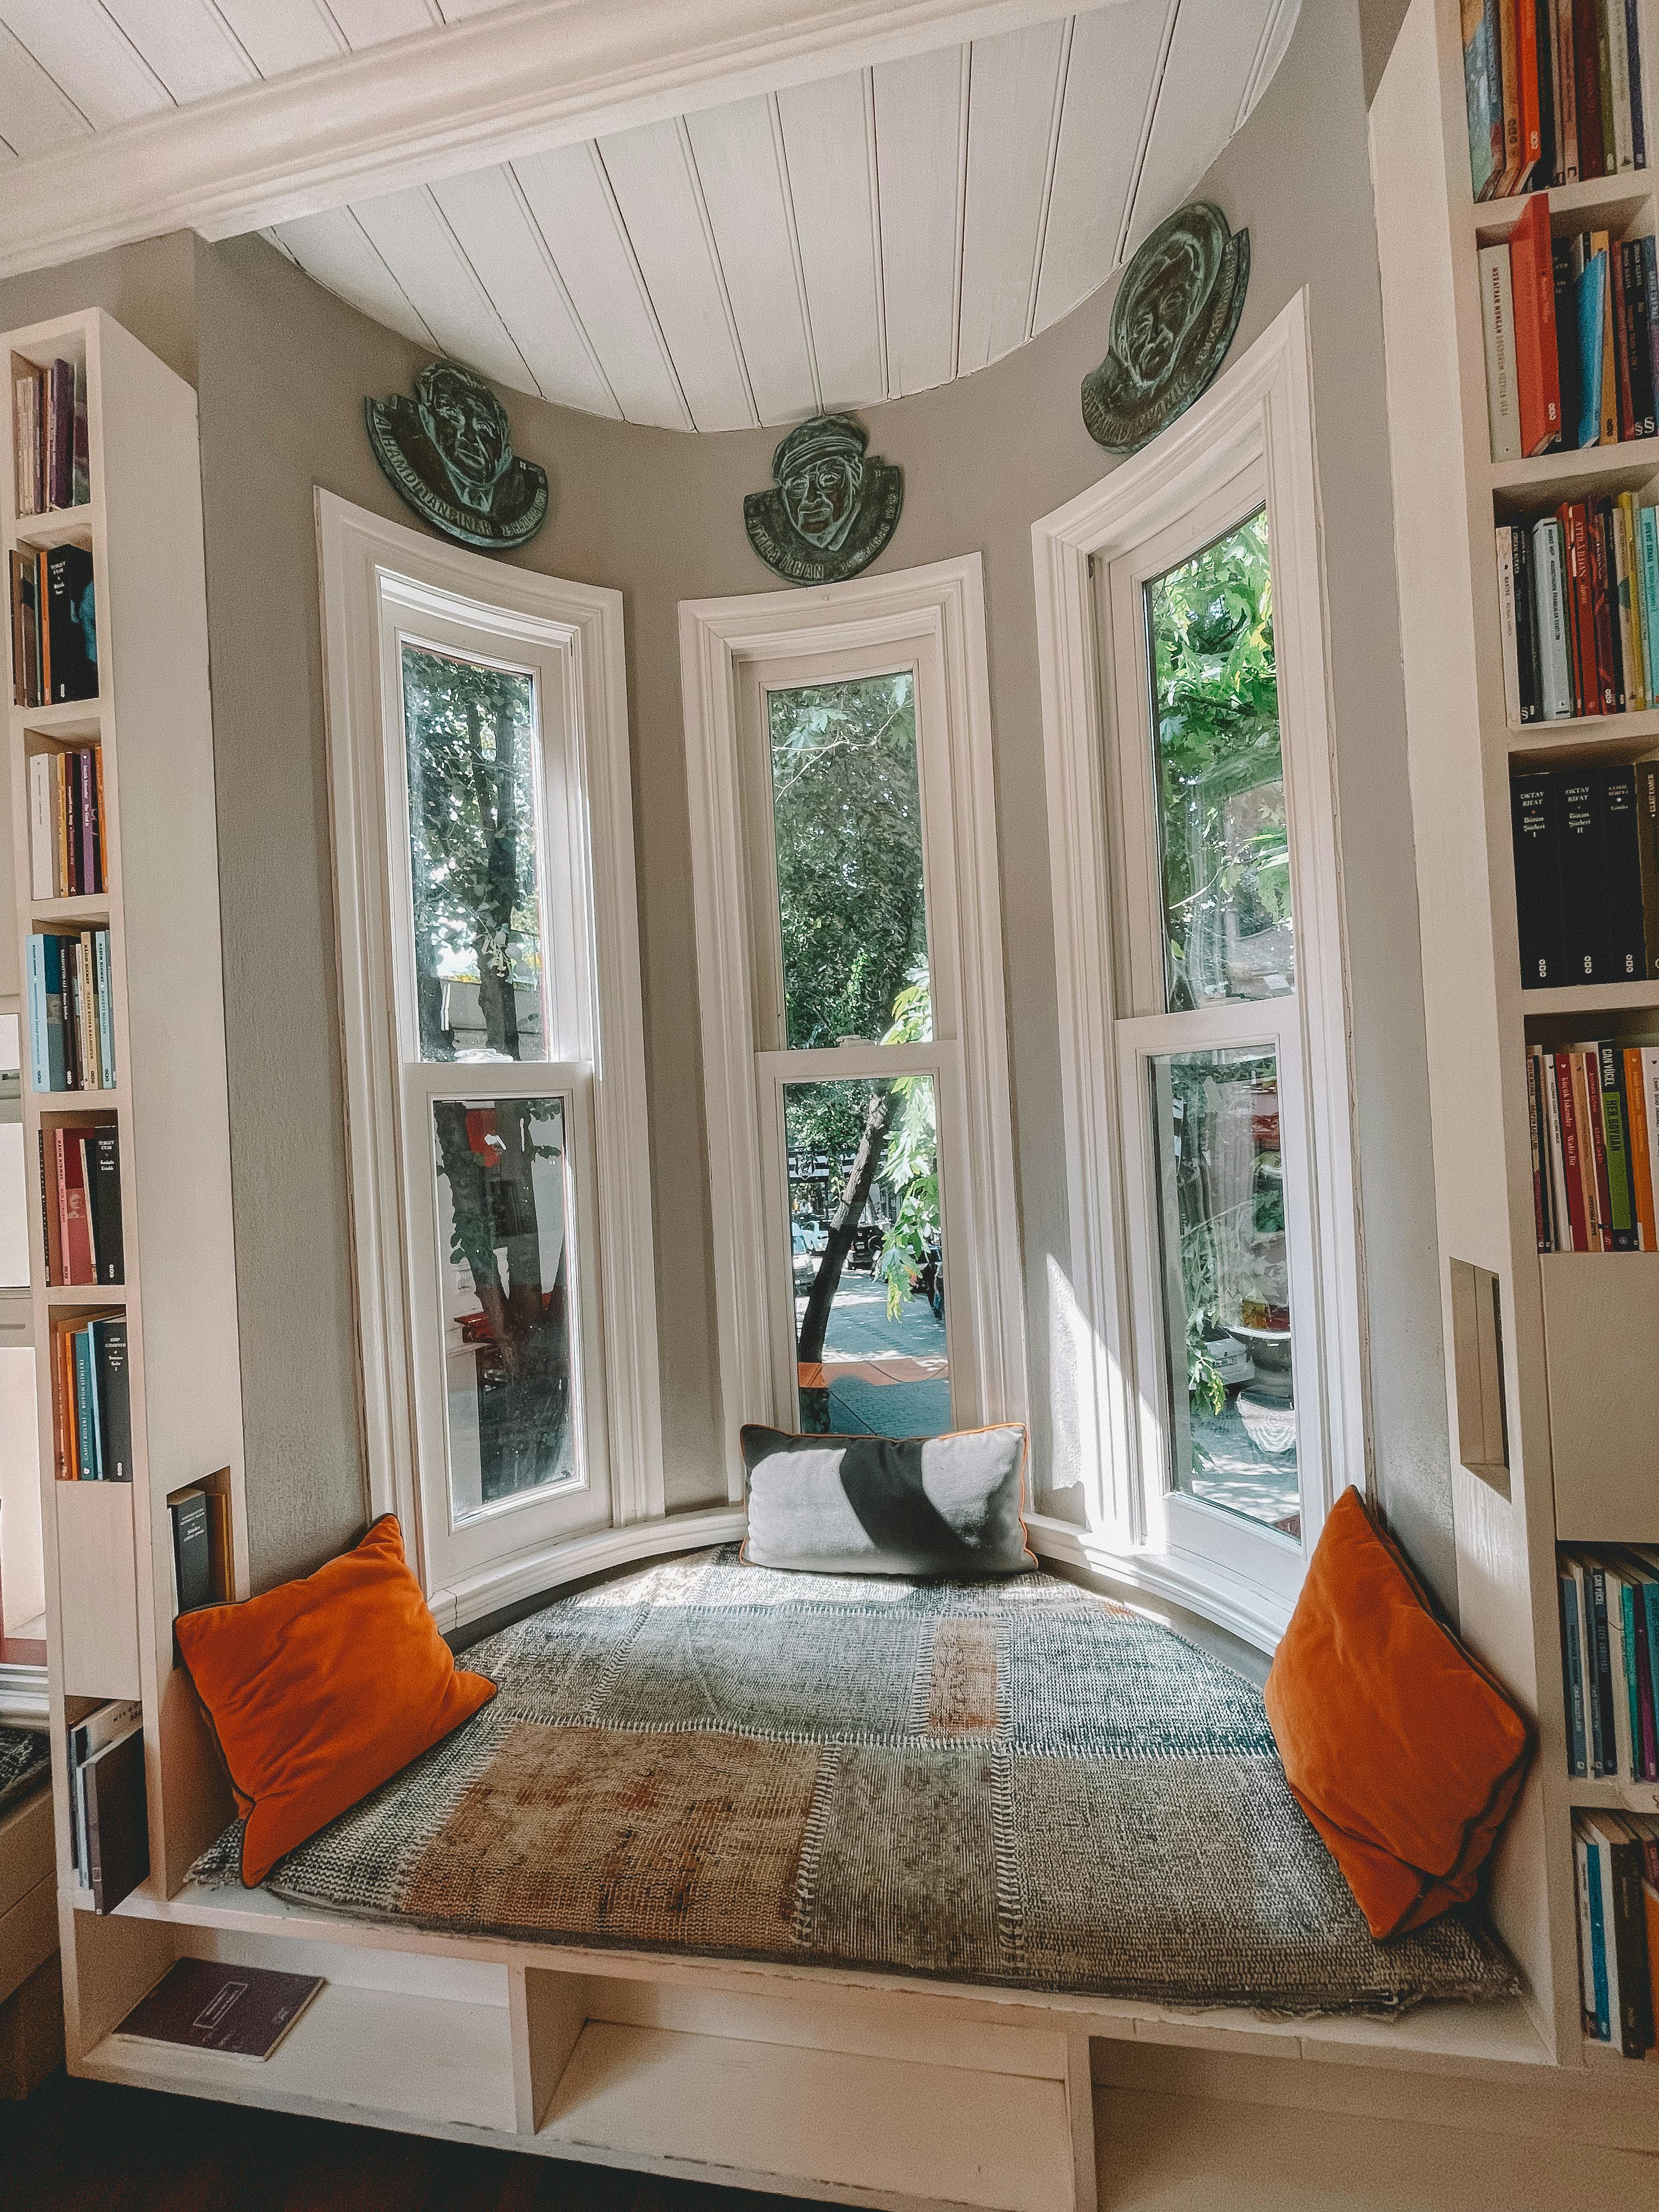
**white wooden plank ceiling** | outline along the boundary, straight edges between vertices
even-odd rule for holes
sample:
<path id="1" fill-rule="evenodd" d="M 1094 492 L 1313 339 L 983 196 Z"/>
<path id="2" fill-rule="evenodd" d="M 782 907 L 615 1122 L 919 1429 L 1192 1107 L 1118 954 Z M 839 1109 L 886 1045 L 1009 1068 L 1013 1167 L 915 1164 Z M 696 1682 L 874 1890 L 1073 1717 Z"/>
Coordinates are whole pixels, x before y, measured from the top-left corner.
<path id="1" fill-rule="evenodd" d="M 514 388 L 636 422 L 707 431 L 772 423 L 931 388 L 1002 357 L 1094 292 L 1205 172 L 1258 100 L 1287 45 L 1300 0 L 1115 0 L 1066 16 L 660 121 L 282 223 L 267 235 L 318 281 L 371 316 Z M 34 155 L 66 141 L 512 4 L 512 0 L 0 0 L 0 160 Z"/>

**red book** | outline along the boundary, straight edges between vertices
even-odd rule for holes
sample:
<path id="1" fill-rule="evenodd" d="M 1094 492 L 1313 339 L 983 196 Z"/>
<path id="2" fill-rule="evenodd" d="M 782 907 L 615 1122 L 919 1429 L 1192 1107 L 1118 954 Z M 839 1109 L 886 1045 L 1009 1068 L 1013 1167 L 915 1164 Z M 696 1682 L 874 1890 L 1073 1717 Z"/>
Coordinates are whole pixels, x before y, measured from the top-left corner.
<path id="1" fill-rule="evenodd" d="M 1537 0 L 1521 0 L 1516 10 L 1517 46 L 1516 66 L 1520 120 L 1520 176 L 1516 189 L 1523 189 L 1542 155 Z"/>
<path id="2" fill-rule="evenodd" d="M 1552 232 L 1547 192 L 1531 197 L 1525 212 L 1510 236 L 1521 447 L 1523 457 L 1534 457 L 1556 443 L 1562 430 Z"/>
<path id="3" fill-rule="evenodd" d="M 1605 173 L 1604 147 L 1601 93 L 1600 35 L 1597 0 L 1572 0 L 1573 54 L 1580 178 L 1591 179 Z"/>
<path id="4" fill-rule="evenodd" d="M 1587 508 L 1583 501 L 1565 504 L 1558 512 L 1567 553 L 1572 611 L 1574 682 L 1581 716 L 1602 713 L 1596 668 L 1595 605 Z"/>
<path id="5" fill-rule="evenodd" d="M 64 1281 L 70 1285 L 91 1285 L 96 1282 L 82 1145 L 77 1132 L 58 1128 L 54 1132 L 59 1190 L 61 1247 L 64 1263 Z"/>
<path id="6" fill-rule="evenodd" d="M 1562 1052 L 1550 1055 L 1556 1087 L 1562 1139 L 1564 1174 L 1574 1252 L 1589 1250 L 1588 1224 L 1584 1205 L 1581 1161 L 1569 1055 Z"/>

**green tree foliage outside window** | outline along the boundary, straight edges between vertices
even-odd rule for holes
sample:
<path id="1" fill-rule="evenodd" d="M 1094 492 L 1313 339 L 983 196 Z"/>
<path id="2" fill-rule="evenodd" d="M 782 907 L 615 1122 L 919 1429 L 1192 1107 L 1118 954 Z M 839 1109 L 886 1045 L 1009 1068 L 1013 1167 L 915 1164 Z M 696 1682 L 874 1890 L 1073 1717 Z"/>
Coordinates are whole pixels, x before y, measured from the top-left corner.
<path id="1" fill-rule="evenodd" d="M 1163 872 L 1165 975 L 1169 1011 L 1186 1011 L 1225 997 L 1271 995 L 1293 988 L 1291 884 L 1273 636 L 1268 532 L 1265 511 L 1261 511 L 1147 586 L 1146 590 Z"/>

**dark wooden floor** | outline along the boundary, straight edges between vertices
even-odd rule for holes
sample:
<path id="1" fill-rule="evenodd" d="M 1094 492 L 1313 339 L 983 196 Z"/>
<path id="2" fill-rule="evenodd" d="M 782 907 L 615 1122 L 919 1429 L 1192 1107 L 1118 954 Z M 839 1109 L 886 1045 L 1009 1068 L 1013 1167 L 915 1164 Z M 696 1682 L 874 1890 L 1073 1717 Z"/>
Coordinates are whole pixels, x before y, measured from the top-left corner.
<path id="1" fill-rule="evenodd" d="M 666 2181 L 543 2158 L 70 2079 L 59 2071 L 21 2105 L 0 2103 L 0 2206 L 14 2212 L 789 2212 L 790 2199 Z"/>

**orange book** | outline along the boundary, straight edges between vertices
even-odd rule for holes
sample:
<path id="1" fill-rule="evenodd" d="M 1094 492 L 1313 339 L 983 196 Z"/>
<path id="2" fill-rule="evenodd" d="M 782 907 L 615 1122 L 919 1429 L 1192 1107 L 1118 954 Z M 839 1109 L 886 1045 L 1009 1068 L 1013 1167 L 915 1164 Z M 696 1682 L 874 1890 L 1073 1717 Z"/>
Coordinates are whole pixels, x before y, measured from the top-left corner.
<path id="1" fill-rule="evenodd" d="M 1659 1223 L 1656 1219 L 1654 1191 L 1640 1048 L 1626 1048 L 1624 1054 L 1629 1144 L 1641 1251 L 1659 1251 Z"/>
<path id="2" fill-rule="evenodd" d="M 1659 1992 L 1659 1887 L 1650 1881 L 1644 1880 L 1643 1889 L 1650 1984 L 1653 1990 Z"/>
<path id="3" fill-rule="evenodd" d="M 60 1480 L 79 1480 L 78 1425 L 76 1416 L 73 1349 L 69 1326 L 58 1326 L 56 1339 L 58 1378 L 56 1413 Z"/>
<path id="4" fill-rule="evenodd" d="M 1521 451 L 1523 457 L 1535 457 L 1559 441 L 1562 428 L 1552 232 L 1547 192 L 1534 194 L 1510 239 Z"/>
<path id="5" fill-rule="evenodd" d="M 1519 149 L 1520 173 L 1516 189 L 1523 187 L 1542 155 L 1538 21 L 1536 6 L 1523 3 L 1516 10 L 1516 67 L 1519 109 Z"/>

